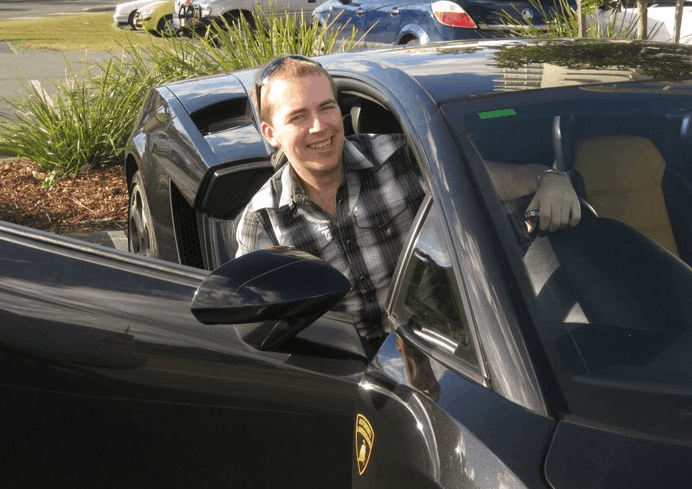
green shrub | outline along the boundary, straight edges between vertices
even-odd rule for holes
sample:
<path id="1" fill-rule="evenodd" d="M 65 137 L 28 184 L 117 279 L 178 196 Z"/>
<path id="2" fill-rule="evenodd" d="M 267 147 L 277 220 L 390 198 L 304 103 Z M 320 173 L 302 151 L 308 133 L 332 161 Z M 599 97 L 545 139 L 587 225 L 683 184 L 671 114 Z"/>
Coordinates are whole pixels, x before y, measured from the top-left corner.
<path id="1" fill-rule="evenodd" d="M 573 38 L 579 37 L 579 24 L 577 14 L 571 7 L 568 0 L 554 0 L 552 13 L 547 13 L 539 0 L 528 0 L 531 4 L 541 15 L 546 20 L 547 28 L 539 28 L 529 20 L 519 20 L 517 15 L 512 15 L 505 10 L 501 15 L 501 22 L 509 28 L 509 34 L 518 37 L 529 37 L 552 38 L 558 37 Z M 637 35 L 637 15 L 628 21 L 624 21 L 620 9 L 620 2 L 616 0 L 582 0 L 582 14 L 585 20 L 584 32 L 582 37 L 591 38 L 604 38 L 635 39 Z M 608 15 L 604 22 L 598 22 L 598 8 L 604 8 Z"/>
<path id="2" fill-rule="evenodd" d="M 150 37 L 150 42 L 143 47 L 123 46 L 119 55 L 113 55 L 109 61 L 90 66 L 84 60 L 82 72 L 75 72 L 69 67 L 70 74 L 65 81 L 55 84 L 56 94 L 49 96 L 41 89 L 27 83 L 24 87 L 24 97 L 7 100 L 17 115 L 17 120 L 0 120 L 0 149 L 34 161 L 49 175 L 44 184 L 53 186 L 57 177 L 76 173 L 85 168 L 122 164 L 124 146 L 134 125 L 142 103 L 151 88 L 166 82 L 207 74 L 232 71 L 259 65 L 280 54 L 295 53 L 311 55 L 355 48 L 358 44 L 354 33 L 344 42 L 337 40 L 340 33 L 307 21 L 302 15 L 278 16 L 273 9 L 266 15 L 257 9 L 250 20 L 242 18 L 237 22 L 215 26 L 202 37 L 186 38 L 173 37 L 161 46 L 161 40 Z"/>
<path id="3" fill-rule="evenodd" d="M 82 72 L 74 72 L 69 66 L 70 74 L 64 82 L 55 84 L 56 94 L 48 95 L 42 87 L 24 83 L 25 97 L 8 101 L 16 113 L 17 121 L 0 121 L 0 149 L 34 161 L 49 174 L 48 184 L 55 182 L 55 177 L 75 173 L 86 167 L 95 167 L 115 164 L 121 161 L 119 156 L 131 128 L 126 126 L 136 117 L 143 96 L 149 88 L 149 79 L 130 76 L 130 69 L 123 56 L 119 59 L 114 58 L 98 66 L 94 76 L 84 59 Z"/>

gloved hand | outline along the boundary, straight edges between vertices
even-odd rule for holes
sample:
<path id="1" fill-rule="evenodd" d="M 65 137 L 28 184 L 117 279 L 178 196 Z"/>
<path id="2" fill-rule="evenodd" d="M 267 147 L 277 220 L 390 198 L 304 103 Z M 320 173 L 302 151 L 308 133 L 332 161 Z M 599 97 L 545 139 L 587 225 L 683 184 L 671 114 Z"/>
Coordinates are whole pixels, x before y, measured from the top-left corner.
<path id="1" fill-rule="evenodd" d="M 541 231 L 554 231 L 567 226 L 576 226 L 581 218 L 581 210 L 579 200 L 568 176 L 560 172 L 543 172 L 539 178 L 538 188 L 533 198 L 526 209 L 527 215 L 536 213 L 530 211 L 538 211 L 539 225 Z"/>

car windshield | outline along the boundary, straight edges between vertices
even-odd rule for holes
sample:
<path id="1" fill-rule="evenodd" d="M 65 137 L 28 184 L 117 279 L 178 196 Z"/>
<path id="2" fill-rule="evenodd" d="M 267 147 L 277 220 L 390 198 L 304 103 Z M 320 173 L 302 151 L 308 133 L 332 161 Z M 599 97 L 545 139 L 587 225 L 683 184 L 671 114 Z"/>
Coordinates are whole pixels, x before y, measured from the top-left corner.
<path id="1" fill-rule="evenodd" d="M 564 414 L 643 432 L 681 439 L 692 437 L 692 234 L 692 83 L 628 82 L 624 83 L 515 92 L 482 99 L 457 101 L 442 108 L 468 159 L 507 253 L 508 261 L 560 387 L 558 407 Z M 576 227 L 549 233 L 528 232 L 523 214 L 532 196 L 503 203 L 491 186 L 484 163 L 489 161 L 516 164 L 540 163 L 566 170 L 583 202 L 581 223 Z"/>

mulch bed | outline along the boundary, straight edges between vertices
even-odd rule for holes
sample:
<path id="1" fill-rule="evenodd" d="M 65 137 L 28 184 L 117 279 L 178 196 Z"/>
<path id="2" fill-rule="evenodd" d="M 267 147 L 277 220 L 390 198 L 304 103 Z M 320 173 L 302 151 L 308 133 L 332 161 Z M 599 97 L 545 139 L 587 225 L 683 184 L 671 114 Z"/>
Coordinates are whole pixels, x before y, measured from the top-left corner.
<path id="1" fill-rule="evenodd" d="M 60 234 L 88 232 L 106 230 L 125 230 L 127 226 L 128 193 L 123 168 L 115 167 L 100 169 L 90 169 L 75 176 L 60 178 L 56 187 L 50 189 L 42 188 L 44 173 L 36 164 L 27 159 L 0 159 L 0 220 Z"/>

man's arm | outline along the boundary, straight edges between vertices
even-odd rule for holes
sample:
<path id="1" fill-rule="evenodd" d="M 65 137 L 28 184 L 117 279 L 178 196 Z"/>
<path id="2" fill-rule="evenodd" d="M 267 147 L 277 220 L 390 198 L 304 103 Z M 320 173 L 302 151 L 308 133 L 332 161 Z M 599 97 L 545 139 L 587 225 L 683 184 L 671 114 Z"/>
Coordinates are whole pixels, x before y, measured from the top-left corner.
<path id="1" fill-rule="evenodd" d="M 269 248 L 277 245 L 274 233 L 269 231 L 270 223 L 265 223 L 261 212 L 253 211 L 249 206 L 245 208 L 236 228 L 236 239 L 237 245 L 236 258 L 256 250 Z"/>
<path id="2" fill-rule="evenodd" d="M 553 231 L 566 226 L 575 226 L 579 223 L 581 216 L 581 210 L 578 197 L 567 175 L 559 172 L 550 172 L 548 167 L 536 164 L 516 165 L 494 162 L 486 162 L 491 177 L 496 190 L 503 201 L 513 200 L 526 195 L 536 193 L 525 211 L 538 211 L 540 218 L 540 230 L 545 231 Z"/>

